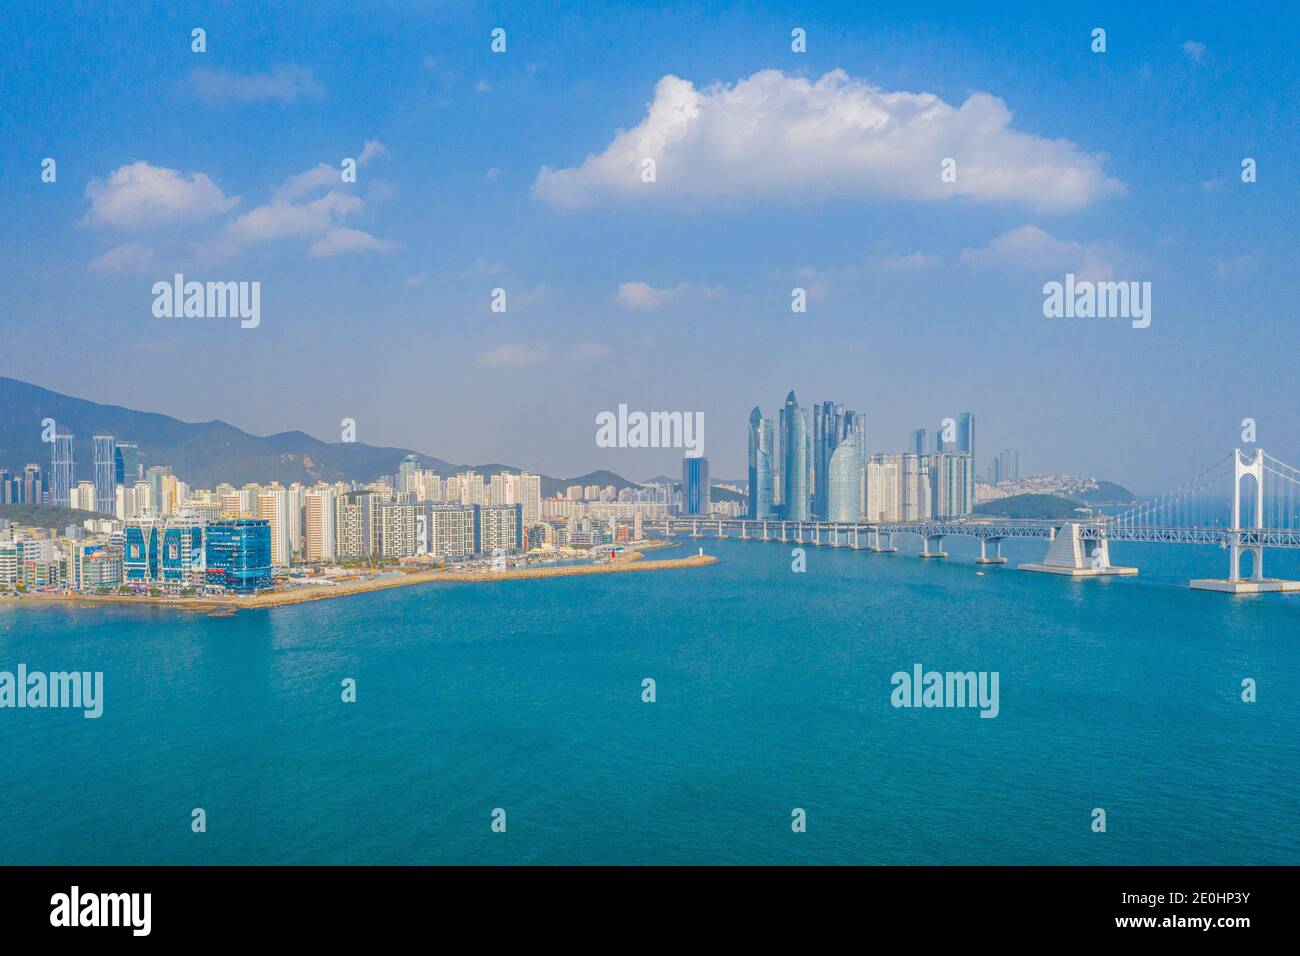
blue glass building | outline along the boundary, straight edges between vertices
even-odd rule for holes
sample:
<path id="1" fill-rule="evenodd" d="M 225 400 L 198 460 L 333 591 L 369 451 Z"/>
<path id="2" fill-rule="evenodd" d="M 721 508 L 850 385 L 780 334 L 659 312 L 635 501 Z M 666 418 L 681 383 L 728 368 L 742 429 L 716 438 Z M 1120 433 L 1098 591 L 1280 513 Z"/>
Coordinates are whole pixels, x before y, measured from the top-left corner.
<path id="1" fill-rule="evenodd" d="M 95 509 L 98 513 L 112 515 L 115 511 L 116 457 L 116 442 L 112 435 L 96 435 L 92 437 L 93 457 L 93 481 L 95 488 Z"/>
<path id="2" fill-rule="evenodd" d="M 269 519 L 229 519 L 209 522 L 206 527 L 206 579 L 208 584 L 222 587 L 235 594 L 252 594 L 272 586 L 271 533 Z"/>
<path id="3" fill-rule="evenodd" d="M 683 464 L 682 493 L 682 515 L 705 515 L 711 512 L 711 499 L 708 464 L 708 458 L 702 457 L 684 457 Z"/>
<path id="4" fill-rule="evenodd" d="M 127 583 L 145 584 L 158 580 L 158 527 L 148 523 L 131 523 L 124 528 L 123 571 L 124 579 Z"/>

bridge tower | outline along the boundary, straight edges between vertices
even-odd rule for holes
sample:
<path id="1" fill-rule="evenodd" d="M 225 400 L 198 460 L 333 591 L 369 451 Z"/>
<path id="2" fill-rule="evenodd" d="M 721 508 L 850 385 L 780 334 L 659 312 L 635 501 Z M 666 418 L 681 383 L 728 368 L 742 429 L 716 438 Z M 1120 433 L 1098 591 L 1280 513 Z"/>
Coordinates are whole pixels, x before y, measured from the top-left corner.
<path id="1" fill-rule="evenodd" d="M 1234 468 L 1232 526 L 1229 545 L 1230 553 L 1230 581 L 1240 581 L 1240 558 L 1243 550 L 1252 552 L 1252 581 L 1262 581 L 1263 545 L 1241 546 L 1241 485 L 1244 478 L 1253 477 L 1255 481 L 1254 510 L 1253 518 L 1248 518 L 1250 529 L 1263 529 L 1264 501 L 1264 473 L 1263 469 L 1264 455 L 1262 449 L 1257 449 L 1253 460 L 1248 461 L 1240 448 L 1234 450 Z"/>

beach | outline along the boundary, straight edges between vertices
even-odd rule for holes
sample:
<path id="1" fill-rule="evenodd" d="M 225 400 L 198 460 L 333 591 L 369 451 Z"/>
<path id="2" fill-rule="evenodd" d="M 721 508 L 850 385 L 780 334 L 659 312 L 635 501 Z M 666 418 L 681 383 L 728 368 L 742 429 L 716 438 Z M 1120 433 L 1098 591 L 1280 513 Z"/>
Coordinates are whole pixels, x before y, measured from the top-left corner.
<path id="1" fill-rule="evenodd" d="M 608 563 L 514 568 L 500 571 L 395 570 L 380 577 L 334 584 L 304 585 L 251 596 L 224 596 L 186 597 L 111 594 L 94 595 L 36 592 L 24 594 L 16 603 L 36 602 L 86 606 L 102 606 L 106 604 L 150 605 L 204 613 L 230 613 L 242 609 L 271 608 L 429 583 L 480 583 L 694 568 L 718 562 L 716 556 L 700 555 L 656 561 L 642 561 L 644 551 L 676 546 L 676 542 L 655 541 L 637 545 L 639 549 L 617 553 Z"/>

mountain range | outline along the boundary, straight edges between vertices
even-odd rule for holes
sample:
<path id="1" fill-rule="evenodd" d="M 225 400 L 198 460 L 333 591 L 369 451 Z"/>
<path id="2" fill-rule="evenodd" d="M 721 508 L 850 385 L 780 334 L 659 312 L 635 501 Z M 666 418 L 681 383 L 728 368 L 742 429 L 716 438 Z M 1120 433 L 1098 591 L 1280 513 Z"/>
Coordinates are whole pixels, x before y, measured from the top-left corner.
<path id="1" fill-rule="evenodd" d="M 253 435 L 223 421 L 185 422 L 160 413 L 144 412 L 73 397 L 12 378 L 0 377 L 0 468 L 19 473 L 26 463 L 39 463 L 46 472 L 50 466 L 50 445 L 41 441 L 44 419 L 54 419 L 59 433 L 73 433 L 77 480 L 92 480 L 93 436 L 108 434 L 120 441 L 137 443 L 139 460 L 144 466 L 171 465 L 174 474 L 194 487 L 212 487 L 224 481 L 238 486 L 248 482 L 268 482 L 367 481 L 396 473 L 403 456 L 417 454 L 422 466 L 445 476 L 470 469 L 485 476 L 527 469 L 501 463 L 457 464 L 412 449 L 373 446 L 358 442 L 327 443 L 297 430 L 263 437 Z M 542 475 L 542 495 L 553 496 L 571 485 L 614 485 L 618 490 L 638 484 L 610 471 L 601 470 L 567 479 Z"/>

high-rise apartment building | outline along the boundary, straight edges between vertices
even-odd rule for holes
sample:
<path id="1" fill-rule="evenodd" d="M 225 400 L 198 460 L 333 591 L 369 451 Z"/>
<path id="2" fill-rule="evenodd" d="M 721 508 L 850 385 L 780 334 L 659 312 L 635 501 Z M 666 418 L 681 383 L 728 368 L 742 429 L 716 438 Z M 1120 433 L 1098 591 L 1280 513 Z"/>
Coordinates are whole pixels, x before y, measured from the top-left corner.
<path id="1" fill-rule="evenodd" d="M 308 561 L 328 561 L 336 559 L 335 504 L 335 491 L 330 488 L 312 488 L 304 493 L 306 544 L 305 556 Z"/>
<path id="2" fill-rule="evenodd" d="M 292 559 L 292 533 L 289 510 L 288 492 L 282 487 L 274 486 L 261 492 L 258 496 L 258 506 L 257 517 L 268 522 L 271 538 L 271 564 L 275 567 L 289 567 Z"/>
<path id="3" fill-rule="evenodd" d="M 929 457 L 927 461 L 930 487 L 930 507 L 931 517 L 940 519 L 964 516 L 972 512 L 974 499 L 974 477 L 973 460 L 969 454 L 958 452 L 942 452 Z"/>
<path id="4" fill-rule="evenodd" d="M 29 463 L 25 465 L 22 480 L 22 494 L 21 503 L 40 504 L 44 502 L 45 496 L 50 490 L 47 479 L 43 476 L 40 464 Z"/>
<path id="5" fill-rule="evenodd" d="M 870 457 L 866 467 L 866 504 L 864 514 L 866 520 L 874 522 L 895 522 L 901 520 L 902 455 L 878 454 Z"/>
<path id="6" fill-rule="evenodd" d="M 482 554 L 490 555 L 498 551 L 514 551 L 522 548 L 522 504 L 480 507 L 476 509 L 477 527 L 476 551 Z"/>

